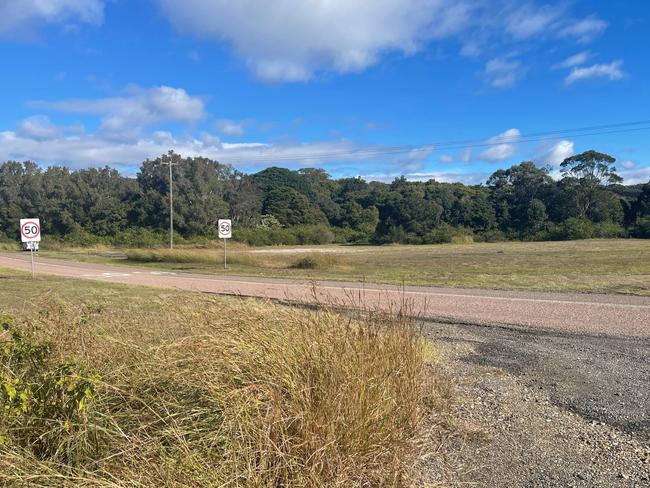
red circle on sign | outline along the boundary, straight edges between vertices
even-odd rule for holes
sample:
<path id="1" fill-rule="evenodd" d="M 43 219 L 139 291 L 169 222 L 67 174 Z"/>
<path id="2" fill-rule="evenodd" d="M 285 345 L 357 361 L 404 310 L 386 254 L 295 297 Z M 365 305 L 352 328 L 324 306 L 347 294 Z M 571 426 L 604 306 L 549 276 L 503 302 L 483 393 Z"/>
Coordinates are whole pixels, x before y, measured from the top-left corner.
<path id="1" fill-rule="evenodd" d="M 21 235 L 26 238 L 32 238 L 39 235 L 40 233 L 40 227 L 36 222 L 28 221 L 23 224 L 21 228 Z M 26 235 L 24 231 L 25 227 L 30 226 L 28 225 L 36 226 L 37 230 L 37 232 L 33 235 L 32 236 Z"/>

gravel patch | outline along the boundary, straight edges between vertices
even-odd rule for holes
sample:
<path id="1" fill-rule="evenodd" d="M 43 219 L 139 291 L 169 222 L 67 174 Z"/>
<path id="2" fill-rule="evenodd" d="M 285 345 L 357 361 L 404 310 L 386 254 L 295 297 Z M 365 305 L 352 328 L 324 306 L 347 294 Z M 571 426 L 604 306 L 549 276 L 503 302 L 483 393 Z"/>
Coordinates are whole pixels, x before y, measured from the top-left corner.
<path id="1" fill-rule="evenodd" d="M 547 332 L 528 332 L 513 329 L 446 324 L 427 324 L 425 331 L 443 355 L 446 373 L 456 385 L 456 399 L 450 415 L 456 420 L 446 433 L 437 432 L 438 450 L 423 458 L 423 486 L 536 487 L 650 487 L 650 340 L 597 337 Z"/>

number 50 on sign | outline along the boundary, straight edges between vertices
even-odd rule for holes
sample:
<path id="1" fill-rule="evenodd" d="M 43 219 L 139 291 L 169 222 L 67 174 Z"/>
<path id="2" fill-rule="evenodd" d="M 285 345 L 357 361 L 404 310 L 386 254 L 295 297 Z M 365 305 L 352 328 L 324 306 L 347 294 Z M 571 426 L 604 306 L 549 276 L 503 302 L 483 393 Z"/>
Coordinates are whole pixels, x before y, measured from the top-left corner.
<path id="1" fill-rule="evenodd" d="M 232 227 L 230 219 L 218 219 L 218 237 L 223 239 L 232 238 Z"/>
<path id="2" fill-rule="evenodd" d="M 40 220 L 37 218 L 33 218 L 31 219 L 20 219 L 20 233 L 22 242 L 39 242 L 41 239 L 41 235 Z"/>

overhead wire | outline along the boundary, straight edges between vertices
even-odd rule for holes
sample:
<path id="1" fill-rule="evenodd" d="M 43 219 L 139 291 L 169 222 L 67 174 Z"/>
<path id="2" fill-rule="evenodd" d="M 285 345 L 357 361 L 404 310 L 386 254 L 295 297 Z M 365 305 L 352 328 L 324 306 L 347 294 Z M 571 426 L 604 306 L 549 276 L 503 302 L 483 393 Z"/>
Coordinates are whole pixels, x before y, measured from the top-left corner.
<path id="1" fill-rule="evenodd" d="M 551 140 L 556 140 L 563 137 L 569 137 L 573 138 L 650 130 L 650 120 L 633 121 L 613 124 L 607 124 L 532 133 L 523 135 L 519 134 L 497 136 L 486 139 L 472 139 L 436 142 L 416 145 L 405 145 L 385 146 L 355 149 L 347 149 L 339 151 L 299 153 L 273 156 L 272 151 L 283 150 L 283 146 L 257 146 L 248 150 L 255 151 L 264 148 L 271 149 L 271 153 L 264 155 L 257 154 L 249 156 L 237 155 L 229 157 L 225 153 L 221 159 L 225 162 L 233 161 L 242 162 L 275 161 L 288 161 L 331 160 L 351 158 L 368 158 L 376 156 L 393 155 L 414 152 L 423 152 L 441 149 L 466 149 L 496 146 L 504 144 L 518 144 Z"/>

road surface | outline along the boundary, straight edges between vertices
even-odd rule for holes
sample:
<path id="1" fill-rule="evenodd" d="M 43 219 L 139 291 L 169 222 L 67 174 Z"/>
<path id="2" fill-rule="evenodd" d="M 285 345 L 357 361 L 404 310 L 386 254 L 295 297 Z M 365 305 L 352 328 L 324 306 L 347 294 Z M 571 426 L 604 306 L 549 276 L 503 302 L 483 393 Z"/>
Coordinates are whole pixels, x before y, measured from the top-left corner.
<path id="1" fill-rule="evenodd" d="M 413 286 L 400 287 L 391 285 L 330 281 L 313 282 L 283 279 L 219 275 L 214 276 L 181 272 L 156 271 L 150 268 L 89 263 L 39 257 L 36 272 L 71 278 L 171 288 L 211 293 L 276 299 L 306 303 L 324 303 L 342 306 L 354 306 L 362 302 L 366 306 L 397 310 L 406 302 L 410 312 L 420 317 L 434 320 L 472 324 L 547 328 L 575 333 L 624 337 L 650 337 L 650 297 L 569 293 L 556 293 L 440 288 Z M 29 253 L 0 253 L 0 267 L 30 271 Z"/>

